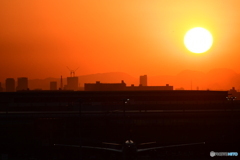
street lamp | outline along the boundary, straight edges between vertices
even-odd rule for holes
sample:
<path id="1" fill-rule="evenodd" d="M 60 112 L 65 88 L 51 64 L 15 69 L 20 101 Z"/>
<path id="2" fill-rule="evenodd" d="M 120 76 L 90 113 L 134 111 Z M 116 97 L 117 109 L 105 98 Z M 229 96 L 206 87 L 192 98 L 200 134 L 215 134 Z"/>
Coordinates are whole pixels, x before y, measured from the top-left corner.
<path id="1" fill-rule="evenodd" d="M 123 103 L 124 101 L 123 108 L 123 115 L 124 121 L 123 119 L 124 123 L 123 122 L 124 125 L 124 137 L 126 140 L 126 134 L 125 136 L 126 132 L 126 105 L 129 103 L 130 99 L 124 99 Z"/>
<path id="2" fill-rule="evenodd" d="M 124 99 L 123 111 L 124 115 L 124 124 L 125 122 L 125 115 L 126 105 L 129 103 L 130 99 Z"/>
<path id="3" fill-rule="evenodd" d="M 126 140 L 126 112 L 125 114 L 126 109 L 126 105 L 129 103 L 130 99 L 126 98 L 128 99 L 124 99 L 123 102 L 123 119 L 124 117 L 123 122 L 123 127 L 124 141 Z M 125 160 L 126 156 L 124 151 L 123 159 Z"/>

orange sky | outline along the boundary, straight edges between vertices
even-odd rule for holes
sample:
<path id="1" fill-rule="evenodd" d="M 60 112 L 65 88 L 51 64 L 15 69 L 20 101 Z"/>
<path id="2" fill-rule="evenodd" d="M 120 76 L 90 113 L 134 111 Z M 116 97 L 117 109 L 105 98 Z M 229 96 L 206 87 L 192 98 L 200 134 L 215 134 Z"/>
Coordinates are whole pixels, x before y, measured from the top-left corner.
<path id="1" fill-rule="evenodd" d="M 3 82 L 7 77 L 11 77 L 15 78 L 23 76 L 27 76 L 31 79 L 38 78 L 69 76 L 69 72 L 65 66 L 74 69 L 78 67 L 77 75 L 111 72 L 124 72 L 137 77 L 143 74 L 147 74 L 151 76 L 158 75 L 174 75 L 185 69 L 196 70 L 206 72 L 214 68 L 228 68 L 240 73 L 240 56 L 239 52 L 240 48 L 240 1 L 236 0 L 153 0 L 93 0 L 87 1 L 73 0 L 69 1 L 63 0 L 2 0 L 0 3 L 0 54 L 1 58 L 0 67 L 0 82 Z M 184 34 L 193 27 L 203 27 L 209 30 L 213 35 L 214 40 L 212 48 L 204 54 L 198 55 L 189 52 L 185 47 L 183 43 Z"/>

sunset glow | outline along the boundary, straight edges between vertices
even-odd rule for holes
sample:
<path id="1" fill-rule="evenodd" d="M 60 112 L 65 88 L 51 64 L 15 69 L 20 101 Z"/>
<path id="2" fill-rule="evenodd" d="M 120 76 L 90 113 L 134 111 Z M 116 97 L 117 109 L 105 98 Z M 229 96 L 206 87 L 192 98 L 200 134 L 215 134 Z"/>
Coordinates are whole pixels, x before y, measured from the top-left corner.
<path id="1" fill-rule="evenodd" d="M 79 68 L 76 72 L 76 76 L 102 73 L 121 72 L 137 78 L 141 75 L 147 74 L 150 78 L 152 76 L 165 75 L 175 76 L 183 71 L 190 70 L 206 73 L 214 69 L 225 68 L 232 70 L 238 74 L 240 73 L 239 58 L 240 20 L 240 1 L 234 0 L 196 0 L 192 1 L 188 0 L 179 1 L 173 0 L 155 0 L 151 1 L 143 0 L 116 0 L 86 1 L 72 0 L 68 1 L 46 0 L 13 0 L 15 1 L 2 0 L 0 3 L 0 17 L 1 21 L 0 30 L 0 53 L 1 57 L 0 70 L 0 82 L 4 82 L 6 78 L 28 77 L 30 79 L 42 79 L 50 77 L 58 78 L 61 76 L 66 77 L 70 75 L 66 66 L 72 69 Z M 210 42 L 204 47 L 192 52 L 197 53 L 205 51 L 203 54 L 193 54 L 184 43 L 184 37 L 189 30 L 198 27 L 206 28 L 211 34 L 214 40 L 211 47 Z M 165 82 L 161 81 L 156 81 L 163 86 Z M 182 87 L 174 83 L 172 85 Z M 206 47 L 210 49 L 202 49 Z M 83 85 L 82 81 L 79 85 Z"/>

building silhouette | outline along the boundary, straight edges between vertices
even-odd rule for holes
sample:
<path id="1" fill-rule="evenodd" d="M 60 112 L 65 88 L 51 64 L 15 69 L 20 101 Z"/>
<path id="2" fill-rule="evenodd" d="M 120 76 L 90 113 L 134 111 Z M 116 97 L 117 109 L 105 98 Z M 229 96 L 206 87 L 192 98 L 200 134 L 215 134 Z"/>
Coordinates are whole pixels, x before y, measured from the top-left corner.
<path id="1" fill-rule="evenodd" d="M 20 77 L 19 79 L 18 77 L 17 84 L 17 89 L 16 87 L 17 91 L 28 90 L 28 78 L 26 77 Z"/>
<path id="2" fill-rule="evenodd" d="M 140 76 L 140 86 L 147 86 L 147 75 L 142 75 L 144 76 Z"/>
<path id="3" fill-rule="evenodd" d="M 66 90 L 78 90 L 78 77 L 67 77 L 67 85 L 65 87 Z"/>
<path id="4" fill-rule="evenodd" d="M 51 81 L 50 84 L 50 90 L 57 90 L 57 82 L 55 81 Z"/>
<path id="5" fill-rule="evenodd" d="M 100 83 L 100 81 L 98 81 L 95 83 L 85 83 L 84 86 L 84 90 L 87 91 L 143 91 L 160 90 L 173 90 L 173 86 L 169 86 L 169 84 L 166 84 L 166 86 L 141 86 L 143 85 L 137 86 L 132 85 L 130 86 L 126 86 L 126 84 L 122 79 L 122 82 L 120 83 Z"/>
<path id="6" fill-rule="evenodd" d="M 227 99 L 230 100 L 240 100 L 240 92 L 239 92 L 234 88 L 236 87 L 233 87 L 229 90 L 229 94 Z"/>
<path id="7" fill-rule="evenodd" d="M 114 91 L 125 90 L 126 88 L 126 84 L 122 79 L 122 82 L 120 83 L 100 83 L 100 81 L 96 81 L 96 83 L 85 83 L 84 86 L 84 90 L 87 91 Z"/>
<path id="8" fill-rule="evenodd" d="M 14 78 L 7 78 L 5 82 L 6 92 L 15 92 L 15 82 Z"/>
<path id="9" fill-rule="evenodd" d="M 171 86 L 168 84 L 164 85 L 166 86 L 140 86 L 142 85 L 138 86 L 133 86 L 135 85 L 128 86 L 127 85 L 126 90 L 139 91 L 144 91 L 159 90 L 173 90 L 173 86 Z"/>
<path id="10" fill-rule="evenodd" d="M 1 85 L 1 81 L 0 83 L 0 92 L 3 92 L 3 89 Z"/>

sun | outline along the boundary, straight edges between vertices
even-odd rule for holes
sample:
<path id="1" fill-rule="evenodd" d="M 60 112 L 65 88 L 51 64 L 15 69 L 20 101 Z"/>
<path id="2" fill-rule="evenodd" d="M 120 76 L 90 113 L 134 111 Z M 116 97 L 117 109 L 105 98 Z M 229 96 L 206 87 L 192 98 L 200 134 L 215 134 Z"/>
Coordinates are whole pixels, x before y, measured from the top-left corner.
<path id="1" fill-rule="evenodd" d="M 192 52 L 198 54 L 203 53 L 210 49 L 212 45 L 213 41 L 213 38 L 211 34 L 208 30 L 205 29 L 200 27 L 196 27 L 189 30 L 185 35 L 184 39 L 184 43 L 187 49 Z"/>

